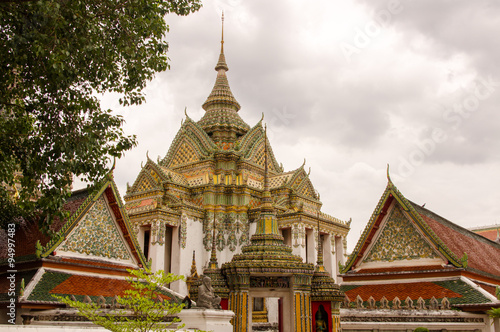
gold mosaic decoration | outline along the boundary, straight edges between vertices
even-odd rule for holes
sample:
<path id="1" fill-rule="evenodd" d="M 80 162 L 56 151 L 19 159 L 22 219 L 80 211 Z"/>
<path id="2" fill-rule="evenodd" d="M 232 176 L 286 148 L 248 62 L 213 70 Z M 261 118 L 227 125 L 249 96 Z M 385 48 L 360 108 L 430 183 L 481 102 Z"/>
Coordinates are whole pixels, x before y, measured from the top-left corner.
<path id="1" fill-rule="evenodd" d="M 405 260 L 427 258 L 439 258 L 433 249 L 404 214 L 400 207 L 396 206 L 390 214 L 377 240 L 364 261 L 368 262 Z"/>
<path id="2" fill-rule="evenodd" d="M 189 143 L 185 142 L 181 144 L 181 145 L 177 151 L 176 155 L 172 161 L 170 167 L 174 167 L 178 165 L 185 164 L 198 161 L 198 156 L 194 148 Z"/>

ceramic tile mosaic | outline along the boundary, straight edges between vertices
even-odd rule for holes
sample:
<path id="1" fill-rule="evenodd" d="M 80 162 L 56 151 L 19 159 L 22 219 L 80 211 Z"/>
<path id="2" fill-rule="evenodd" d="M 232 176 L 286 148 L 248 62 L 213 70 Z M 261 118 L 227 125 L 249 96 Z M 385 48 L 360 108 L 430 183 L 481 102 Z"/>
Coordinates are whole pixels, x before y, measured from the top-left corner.
<path id="1" fill-rule="evenodd" d="M 436 258 L 438 257 L 432 248 L 403 213 L 400 207 L 398 205 L 391 213 L 372 249 L 364 261 L 366 262 L 385 261 L 406 260 L 424 258 Z"/>
<path id="2" fill-rule="evenodd" d="M 124 260 L 129 260 L 131 257 L 127 250 L 122 238 L 109 209 L 103 197 L 100 197 L 94 204 L 59 248 L 65 251 L 69 251 L 84 254 Z"/>

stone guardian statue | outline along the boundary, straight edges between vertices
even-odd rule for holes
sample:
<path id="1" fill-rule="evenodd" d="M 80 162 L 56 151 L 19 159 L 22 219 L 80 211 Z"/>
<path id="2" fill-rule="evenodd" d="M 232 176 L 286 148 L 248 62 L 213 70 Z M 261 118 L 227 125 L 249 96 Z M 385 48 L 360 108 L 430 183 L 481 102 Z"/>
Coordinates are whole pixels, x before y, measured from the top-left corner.
<path id="1" fill-rule="evenodd" d="M 215 295 L 213 289 L 211 285 L 211 278 L 205 275 L 202 280 L 202 284 L 198 288 L 198 297 L 197 306 L 198 308 L 217 309 L 221 309 L 220 303 L 221 299 L 219 296 Z"/>

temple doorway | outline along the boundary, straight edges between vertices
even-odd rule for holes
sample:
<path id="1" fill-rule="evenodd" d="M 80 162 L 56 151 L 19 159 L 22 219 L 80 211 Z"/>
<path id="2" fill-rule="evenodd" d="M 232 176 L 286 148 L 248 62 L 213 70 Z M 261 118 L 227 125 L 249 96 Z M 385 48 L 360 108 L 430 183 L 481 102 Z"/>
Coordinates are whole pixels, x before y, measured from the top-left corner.
<path id="1" fill-rule="evenodd" d="M 280 326 L 279 322 L 282 315 L 279 305 L 280 297 L 252 297 L 252 327 L 253 331 L 272 332 L 279 332 L 279 328 Z"/>
<path id="2" fill-rule="evenodd" d="M 249 313 L 249 326 L 252 326 L 252 331 L 274 332 L 285 331 L 289 331 L 293 330 L 293 323 L 282 317 L 291 317 L 293 308 L 292 303 L 292 298 L 293 298 L 289 289 L 275 290 L 264 289 L 260 290 L 251 289 L 250 294 L 250 303 L 253 303 L 248 308 L 252 310 Z M 265 316 L 267 321 L 263 321 Z"/>

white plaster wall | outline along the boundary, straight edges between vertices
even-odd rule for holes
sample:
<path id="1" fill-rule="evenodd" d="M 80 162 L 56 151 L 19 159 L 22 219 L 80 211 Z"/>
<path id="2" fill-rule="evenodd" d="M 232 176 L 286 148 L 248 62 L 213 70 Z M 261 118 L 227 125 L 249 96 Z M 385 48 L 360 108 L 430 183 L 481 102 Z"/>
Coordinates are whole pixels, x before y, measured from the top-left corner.
<path id="1" fill-rule="evenodd" d="M 192 262 L 193 252 L 195 250 L 197 271 L 200 275 L 203 271 L 203 268 L 206 261 L 206 251 L 203 245 L 203 226 L 201 221 L 198 221 L 188 216 L 186 222 L 186 244 L 184 249 L 181 245 L 181 240 L 179 232 L 179 228 L 174 228 L 172 236 L 172 266 L 174 266 L 174 261 L 178 261 L 178 271 L 173 271 L 173 273 L 187 277 L 190 273 Z M 178 281 L 171 284 L 172 289 L 184 295 L 188 295 L 187 288 L 185 281 Z"/>

